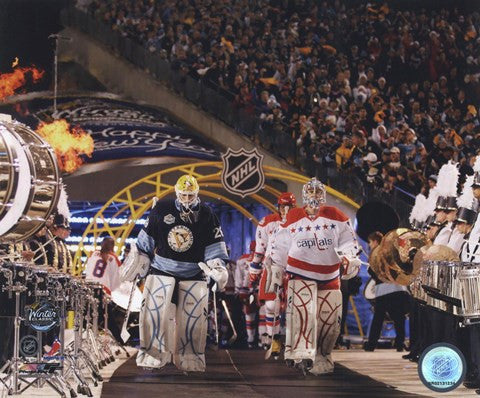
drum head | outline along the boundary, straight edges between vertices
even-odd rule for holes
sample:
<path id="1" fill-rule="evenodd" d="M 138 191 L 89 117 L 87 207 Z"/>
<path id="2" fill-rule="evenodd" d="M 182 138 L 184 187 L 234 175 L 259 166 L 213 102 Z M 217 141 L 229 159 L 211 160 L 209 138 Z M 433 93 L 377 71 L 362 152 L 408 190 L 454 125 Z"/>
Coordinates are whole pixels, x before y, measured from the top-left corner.
<path id="1" fill-rule="evenodd" d="M 112 301 L 122 309 L 127 310 L 128 304 L 133 282 L 123 282 L 118 288 L 113 291 L 111 295 Z M 135 289 L 130 309 L 131 312 L 140 312 L 141 304 L 143 295 L 139 288 L 135 286 Z"/>
<path id="2" fill-rule="evenodd" d="M 0 151 L 2 147 L 9 148 L 0 156 L 7 157 L 6 166 L 0 169 L 0 196 L 3 200 L 0 206 L 0 236 L 2 241 L 16 241 L 28 239 L 44 226 L 46 221 L 57 205 L 60 190 L 59 181 L 60 177 L 55 154 L 49 145 L 40 136 L 23 124 L 16 122 L 5 122 L 1 121 L 0 128 L 2 139 L 0 143 Z M 15 164 L 13 169 L 8 165 Z"/>

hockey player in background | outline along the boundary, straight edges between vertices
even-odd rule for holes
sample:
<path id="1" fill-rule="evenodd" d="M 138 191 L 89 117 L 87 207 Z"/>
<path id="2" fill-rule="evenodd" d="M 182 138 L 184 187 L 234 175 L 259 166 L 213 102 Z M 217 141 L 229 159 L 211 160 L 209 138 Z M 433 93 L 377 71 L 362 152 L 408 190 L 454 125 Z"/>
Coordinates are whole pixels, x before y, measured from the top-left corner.
<path id="1" fill-rule="evenodd" d="M 259 290 L 259 301 L 263 304 L 265 313 L 266 323 L 266 335 L 264 339 L 265 348 L 269 350 L 267 354 L 267 359 L 272 354 L 274 358 L 278 358 L 281 350 L 281 343 L 279 334 L 280 324 L 280 310 L 281 306 L 280 297 L 283 287 L 284 269 L 275 265 L 268 261 L 272 247 L 272 239 L 278 229 L 279 225 L 286 220 L 287 214 L 290 210 L 296 206 L 296 199 L 293 193 L 288 192 L 284 192 L 277 199 L 278 212 L 273 213 L 266 216 L 260 221 L 256 231 L 256 244 L 255 253 L 250 268 L 250 278 L 253 284 L 257 283 L 258 279 L 261 275 Z"/>
<path id="2" fill-rule="evenodd" d="M 251 290 L 250 288 L 249 267 L 254 255 L 256 244 L 254 240 L 250 242 L 250 253 L 247 253 L 238 258 L 235 269 L 235 292 L 242 304 L 242 310 L 245 317 L 245 321 L 247 337 L 248 348 L 254 348 L 255 336 L 255 319 L 258 308 L 255 300 L 250 301 Z"/>
<path id="3" fill-rule="evenodd" d="M 340 289 L 340 278 L 347 279 L 354 277 L 358 272 L 361 263 L 358 257 L 360 250 L 349 218 L 336 207 L 325 205 L 326 193 L 324 185 L 314 177 L 303 186 L 302 195 L 304 207 L 292 209 L 287 215 L 287 221 L 280 225 L 278 232 L 274 236 L 271 257 L 272 263 L 286 268 L 288 283 L 286 317 L 285 359 L 289 365 L 296 365 L 302 369 L 316 375 L 334 372 L 334 364 L 331 354 L 340 331 L 342 296 Z"/>
<path id="4" fill-rule="evenodd" d="M 221 291 L 227 282 L 228 276 L 224 263 L 228 256 L 222 230 L 217 217 L 207 205 L 201 203 L 198 196 L 199 188 L 197 180 L 192 175 L 182 175 L 175 184 L 176 200 L 159 201 L 152 210 L 147 223 L 141 231 L 123 267 L 128 267 L 123 271 L 124 279 L 132 280 L 138 275 L 147 274 L 140 317 L 140 347 L 137 357 L 137 365 L 149 368 L 160 368 L 172 361 L 181 371 L 204 371 L 206 366 L 204 353 L 206 344 L 208 291 L 206 276 L 215 283 L 212 288 Z"/>

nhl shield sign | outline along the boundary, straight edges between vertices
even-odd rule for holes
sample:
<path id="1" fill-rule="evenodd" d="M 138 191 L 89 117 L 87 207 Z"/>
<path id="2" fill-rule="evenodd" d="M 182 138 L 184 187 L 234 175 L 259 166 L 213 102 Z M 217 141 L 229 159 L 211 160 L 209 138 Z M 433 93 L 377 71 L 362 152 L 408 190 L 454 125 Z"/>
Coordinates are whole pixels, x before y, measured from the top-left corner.
<path id="1" fill-rule="evenodd" d="M 226 153 L 222 155 L 223 164 L 222 179 L 222 184 L 228 192 L 244 197 L 257 192 L 263 187 L 265 180 L 265 176 L 263 170 L 263 156 L 255 149 L 248 151 L 243 148 L 237 151 L 235 151 L 229 148 Z"/>

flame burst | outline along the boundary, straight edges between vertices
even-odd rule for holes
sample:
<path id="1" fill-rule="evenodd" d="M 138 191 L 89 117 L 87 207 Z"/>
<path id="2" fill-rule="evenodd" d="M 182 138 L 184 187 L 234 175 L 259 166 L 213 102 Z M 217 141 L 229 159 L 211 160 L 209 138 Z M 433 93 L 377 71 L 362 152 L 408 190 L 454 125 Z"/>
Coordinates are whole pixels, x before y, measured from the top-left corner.
<path id="1" fill-rule="evenodd" d="M 4 100 L 5 98 L 10 96 L 14 94 L 17 89 L 23 86 L 27 83 L 27 76 L 31 74 L 31 80 L 35 83 L 43 77 L 45 72 L 41 70 L 34 67 L 18 67 L 13 70 L 13 72 L 9 73 L 0 74 L 0 100 Z M 18 63 L 18 57 L 12 65 L 14 68 Z"/>
<path id="2" fill-rule="evenodd" d="M 43 137 L 52 147 L 56 154 L 58 163 L 61 170 L 70 173 L 79 168 L 84 163 L 80 155 L 84 155 L 91 157 L 94 147 L 94 142 L 92 138 L 89 134 L 79 127 L 70 127 L 69 123 L 64 118 L 48 123 L 41 122 L 37 128 L 36 132 Z"/>

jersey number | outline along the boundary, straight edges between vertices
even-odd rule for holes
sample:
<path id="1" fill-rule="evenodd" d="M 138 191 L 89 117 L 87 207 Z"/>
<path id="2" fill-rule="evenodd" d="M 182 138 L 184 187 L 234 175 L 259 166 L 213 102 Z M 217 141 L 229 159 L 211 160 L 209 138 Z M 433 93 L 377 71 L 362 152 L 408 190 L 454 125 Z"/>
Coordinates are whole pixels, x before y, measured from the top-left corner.
<path id="1" fill-rule="evenodd" d="M 222 231 L 221 227 L 215 227 L 214 230 L 214 237 L 215 239 L 222 238 L 224 236 Z"/>
<path id="2" fill-rule="evenodd" d="M 93 272 L 93 276 L 97 277 L 98 278 L 102 278 L 105 272 L 107 263 L 105 262 L 101 259 L 98 259 L 96 263 Z"/>

